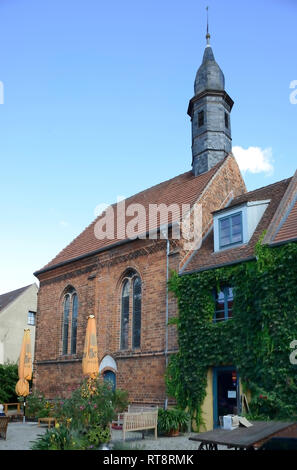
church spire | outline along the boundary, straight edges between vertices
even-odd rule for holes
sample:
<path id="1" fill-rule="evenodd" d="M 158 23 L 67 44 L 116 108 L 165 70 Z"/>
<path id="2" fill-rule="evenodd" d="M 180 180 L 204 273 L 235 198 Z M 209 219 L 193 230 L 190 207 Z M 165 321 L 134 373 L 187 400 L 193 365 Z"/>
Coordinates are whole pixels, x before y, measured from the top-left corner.
<path id="1" fill-rule="evenodd" d="M 209 22 L 208 11 L 209 7 L 207 5 L 206 9 L 207 13 L 207 31 L 206 36 L 207 46 L 210 46 L 210 41 L 209 26 Z"/>
<path id="2" fill-rule="evenodd" d="M 204 52 L 202 63 L 197 72 L 194 85 L 194 96 L 190 101 L 188 110 L 192 123 L 192 168 L 195 175 L 208 171 L 227 155 L 231 152 L 232 145 L 230 121 L 230 114 L 233 104 L 232 100 L 225 90 L 225 80 L 223 72 L 215 60 L 210 41 L 208 11 L 207 6 L 207 22 L 206 39 L 207 43 Z"/>

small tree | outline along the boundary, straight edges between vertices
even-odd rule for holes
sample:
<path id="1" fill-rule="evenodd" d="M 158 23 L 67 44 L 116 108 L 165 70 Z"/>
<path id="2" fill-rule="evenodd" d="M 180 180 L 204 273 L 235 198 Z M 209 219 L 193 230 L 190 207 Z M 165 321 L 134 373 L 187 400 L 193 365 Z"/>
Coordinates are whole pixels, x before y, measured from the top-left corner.
<path id="1" fill-rule="evenodd" d="M 0 403 L 4 403 L 15 402 L 17 401 L 17 396 L 15 392 L 15 387 L 18 380 L 18 368 L 17 364 L 8 362 L 4 364 L 0 364 Z"/>

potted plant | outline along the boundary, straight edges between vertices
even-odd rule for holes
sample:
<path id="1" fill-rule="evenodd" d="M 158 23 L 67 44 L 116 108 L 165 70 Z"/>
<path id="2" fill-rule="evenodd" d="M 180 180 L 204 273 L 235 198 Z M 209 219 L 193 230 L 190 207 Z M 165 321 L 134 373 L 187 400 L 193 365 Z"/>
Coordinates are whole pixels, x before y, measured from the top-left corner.
<path id="1" fill-rule="evenodd" d="M 179 432 L 187 430 L 186 429 L 189 421 L 189 417 L 188 413 L 183 410 L 175 408 L 165 410 L 163 409 L 158 409 L 158 433 L 161 434 L 171 436 L 171 437 L 179 435 Z"/>

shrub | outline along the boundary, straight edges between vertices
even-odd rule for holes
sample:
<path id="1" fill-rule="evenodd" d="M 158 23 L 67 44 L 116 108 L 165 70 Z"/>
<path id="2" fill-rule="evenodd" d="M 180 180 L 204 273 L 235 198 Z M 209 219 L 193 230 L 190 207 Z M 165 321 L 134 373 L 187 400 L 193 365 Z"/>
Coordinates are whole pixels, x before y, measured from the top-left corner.
<path id="1" fill-rule="evenodd" d="M 15 402 L 17 401 L 17 396 L 15 392 L 15 387 L 18 380 L 18 368 L 17 364 L 11 363 L 6 363 L 4 364 L 0 364 L 0 403 L 4 403 Z"/>
<path id="2" fill-rule="evenodd" d="M 40 417 L 44 417 L 48 416 L 46 408 L 47 402 L 45 398 L 44 394 L 36 390 L 32 392 L 26 397 L 26 416 L 31 418 Z"/>
<path id="3" fill-rule="evenodd" d="M 68 419 L 71 419 L 71 425 L 75 428 L 88 428 L 93 426 L 100 425 L 104 428 L 115 418 L 114 403 L 114 393 L 110 385 L 98 378 L 95 379 L 88 379 L 84 380 L 80 387 L 72 393 L 72 396 L 68 399 L 56 401 L 53 412 L 60 422 L 64 422 Z"/>
<path id="4" fill-rule="evenodd" d="M 47 404 L 45 399 L 43 409 L 38 411 L 40 417 L 40 413 L 49 412 L 57 418 L 58 423 L 54 429 L 49 430 L 42 436 L 33 443 L 31 448 L 35 450 L 69 450 L 76 449 L 89 450 L 98 449 L 101 444 L 109 442 L 111 437 L 110 428 L 110 424 L 116 415 L 115 408 L 126 407 L 127 393 L 118 391 L 114 393 L 110 384 L 103 381 L 98 378 L 84 380 L 79 388 L 73 392 L 70 398 L 61 400 L 57 398 L 53 404 Z"/>
<path id="5" fill-rule="evenodd" d="M 183 410 L 175 408 L 167 409 L 168 410 L 160 409 L 158 411 L 158 434 L 168 434 L 169 432 L 174 430 L 185 431 L 187 427 L 189 421 L 189 417 L 188 413 Z"/>
<path id="6" fill-rule="evenodd" d="M 40 437 L 35 441 L 33 443 L 31 447 L 32 450 L 75 450 L 80 448 L 80 440 L 75 440 L 76 434 L 68 427 L 64 425 L 58 425 L 53 429 L 47 430 L 45 434 Z"/>
<path id="7" fill-rule="evenodd" d="M 125 411 L 127 409 L 128 405 L 128 392 L 123 390 L 117 389 L 114 391 L 113 402 L 114 408 L 116 413 L 121 413 Z"/>

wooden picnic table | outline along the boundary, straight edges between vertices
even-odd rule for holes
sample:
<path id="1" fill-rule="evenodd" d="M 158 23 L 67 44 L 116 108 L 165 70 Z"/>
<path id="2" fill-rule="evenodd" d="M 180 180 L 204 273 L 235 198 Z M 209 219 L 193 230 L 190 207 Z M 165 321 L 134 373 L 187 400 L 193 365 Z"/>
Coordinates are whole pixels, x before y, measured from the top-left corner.
<path id="1" fill-rule="evenodd" d="M 247 427 L 239 426 L 238 428 L 231 430 L 226 430 L 219 428 L 212 431 L 197 434 L 189 438 L 189 439 L 200 443 L 198 450 L 217 450 L 219 445 L 225 446 L 228 448 L 233 448 L 237 450 L 255 450 L 272 437 L 297 437 L 297 422 L 287 422 L 271 421 L 267 422 L 259 421 L 252 421 L 253 426 Z"/>
<path id="2" fill-rule="evenodd" d="M 15 418 L 18 418 L 23 416 L 23 410 L 21 410 L 21 406 L 20 402 L 16 402 L 18 403 L 4 403 L 4 411 L 5 415 L 10 417 L 11 420 Z M 9 409 L 9 407 L 13 407 L 13 409 Z"/>
<path id="3" fill-rule="evenodd" d="M 54 427 L 55 426 L 57 421 L 58 420 L 54 417 L 45 417 L 41 418 L 38 418 L 38 428 L 41 424 L 41 422 L 43 422 L 47 424 L 49 429 L 51 426 L 52 423 Z"/>

